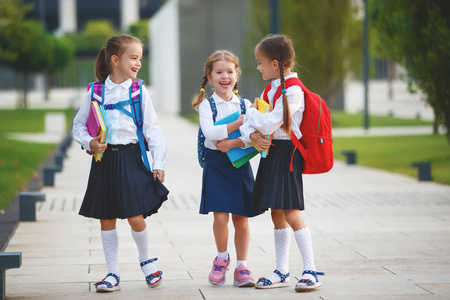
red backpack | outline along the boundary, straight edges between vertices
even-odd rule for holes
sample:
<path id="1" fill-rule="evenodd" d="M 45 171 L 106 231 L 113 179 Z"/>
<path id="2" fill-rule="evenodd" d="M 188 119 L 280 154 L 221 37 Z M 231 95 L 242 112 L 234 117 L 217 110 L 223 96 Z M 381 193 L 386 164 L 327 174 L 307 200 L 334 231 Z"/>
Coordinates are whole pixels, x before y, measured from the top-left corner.
<path id="1" fill-rule="evenodd" d="M 305 109 L 303 113 L 303 118 L 300 126 L 300 130 L 303 135 L 300 142 L 292 131 L 291 140 L 295 146 L 294 153 L 297 148 L 301 153 L 304 159 L 304 167 L 302 171 L 303 174 L 318 174 L 328 172 L 333 166 L 334 162 L 332 145 L 331 122 L 330 112 L 324 100 L 319 95 L 308 90 L 299 79 L 294 77 L 286 80 L 285 85 L 286 89 L 294 85 L 300 86 L 304 93 L 305 103 Z M 265 88 L 263 96 L 265 101 L 269 103 L 267 95 L 271 88 L 271 82 Z M 281 85 L 275 93 L 273 107 L 275 107 L 276 100 L 281 96 L 282 90 Z M 293 172 L 292 162 L 291 158 L 290 172 Z"/>

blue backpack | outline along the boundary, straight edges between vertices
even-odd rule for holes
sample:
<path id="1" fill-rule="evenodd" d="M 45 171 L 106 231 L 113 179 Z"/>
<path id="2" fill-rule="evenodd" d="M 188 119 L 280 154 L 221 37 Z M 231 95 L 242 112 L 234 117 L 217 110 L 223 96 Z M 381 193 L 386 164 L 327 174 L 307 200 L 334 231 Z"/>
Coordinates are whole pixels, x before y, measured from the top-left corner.
<path id="1" fill-rule="evenodd" d="M 205 146 L 204 144 L 205 138 L 202 131 L 200 126 L 199 125 L 198 136 L 198 161 L 201 167 L 203 168 L 204 164 L 204 158 Z M 212 113 L 213 122 L 216 122 L 217 112 L 215 102 L 212 97 L 207 98 L 207 99 L 210 105 Z M 241 97 L 240 99 L 241 115 L 246 113 L 245 103 L 243 99 Z"/>
<path id="2" fill-rule="evenodd" d="M 118 109 L 125 113 L 128 116 L 133 119 L 134 123 L 137 128 L 137 135 L 139 142 L 141 154 L 143 158 L 146 168 L 151 171 L 146 151 L 149 151 L 147 142 L 143 134 L 143 129 L 142 106 L 141 100 L 142 88 L 144 81 L 142 80 L 134 80 L 129 89 L 129 100 L 122 101 L 112 104 L 104 105 L 104 83 L 96 82 L 91 82 L 88 87 L 88 90 L 91 89 L 91 101 L 97 101 L 106 110 Z M 126 110 L 123 106 L 130 105 L 131 109 L 131 112 Z"/>

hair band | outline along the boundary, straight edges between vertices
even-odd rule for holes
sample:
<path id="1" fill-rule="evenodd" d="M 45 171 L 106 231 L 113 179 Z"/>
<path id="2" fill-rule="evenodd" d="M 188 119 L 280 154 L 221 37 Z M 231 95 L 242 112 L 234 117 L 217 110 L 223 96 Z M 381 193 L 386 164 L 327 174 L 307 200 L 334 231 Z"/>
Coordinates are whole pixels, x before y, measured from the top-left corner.
<path id="1" fill-rule="evenodd" d="M 286 94 L 286 89 L 282 89 L 281 93 L 282 91 L 282 94 Z"/>
<path id="2" fill-rule="evenodd" d="M 206 91 L 204 90 L 206 89 L 202 88 L 201 87 L 200 92 L 204 93 Z"/>
<path id="3" fill-rule="evenodd" d="M 236 88 L 233 92 L 236 94 L 238 94 L 238 90 Z"/>

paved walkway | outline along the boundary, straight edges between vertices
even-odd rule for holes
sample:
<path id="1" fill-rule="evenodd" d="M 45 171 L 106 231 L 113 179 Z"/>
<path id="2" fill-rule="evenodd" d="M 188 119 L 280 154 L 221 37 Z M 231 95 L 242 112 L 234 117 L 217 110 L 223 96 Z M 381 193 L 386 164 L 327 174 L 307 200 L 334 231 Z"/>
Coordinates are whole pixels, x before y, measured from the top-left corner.
<path id="1" fill-rule="evenodd" d="M 315 292 L 300 295 L 291 288 L 260 290 L 232 286 L 235 253 L 232 241 L 233 227 L 230 226 L 229 250 L 233 259 L 225 286 L 217 287 L 207 284 L 207 276 L 216 253 L 212 231 L 212 216 L 198 215 L 202 172 L 196 160 L 196 143 L 197 127 L 178 117 L 161 114 L 160 118 L 168 143 L 166 184 L 170 191 L 169 198 L 158 214 L 147 219 L 149 230 L 151 255 L 159 258 L 157 265 L 164 273 L 164 282 L 158 289 L 150 289 L 146 286 L 137 261 L 138 254 L 126 220 L 118 222 L 120 244 L 119 255 L 122 291 L 106 295 L 95 293 L 93 283 L 103 278 L 107 272 L 102 251 L 99 222 L 77 215 L 85 189 L 89 170 L 90 159 L 76 143 L 72 143 L 62 172 L 56 174 L 54 187 L 44 187 L 41 191 L 46 194 L 46 202 L 37 204 L 37 222 L 21 222 L 5 251 L 22 251 L 23 263 L 21 269 L 11 269 L 6 272 L 7 299 L 130 299 L 140 297 L 152 299 L 414 299 L 450 299 L 450 187 L 360 166 L 350 166 L 338 161 L 328 174 L 304 176 L 306 201 L 305 219 L 311 229 L 317 269 L 326 273 L 321 279 L 324 285 Z M 273 232 L 269 212 L 250 220 L 251 236 L 248 264 L 256 278 L 268 275 L 275 267 Z M 302 266 L 300 254 L 292 236 L 290 270 L 293 283 L 301 274 Z M 256 171 L 258 158 L 252 162 Z"/>

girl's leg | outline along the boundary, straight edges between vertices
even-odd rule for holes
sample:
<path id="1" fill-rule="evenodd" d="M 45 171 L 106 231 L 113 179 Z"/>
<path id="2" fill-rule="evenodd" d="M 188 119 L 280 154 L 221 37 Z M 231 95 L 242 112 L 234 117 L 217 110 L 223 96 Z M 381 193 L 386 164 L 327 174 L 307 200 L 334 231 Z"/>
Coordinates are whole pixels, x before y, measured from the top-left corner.
<path id="1" fill-rule="evenodd" d="M 274 237 L 276 257 L 276 271 L 280 272 L 283 276 L 289 273 L 289 248 L 291 236 L 291 230 L 286 220 L 284 215 L 284 211 L 280 209 L 271 209 L 271 214 L 272 220 L 274 224 Z M 266 278 L 275 284 L 282 281 L 282 278 L 275 272 Z M 290 286 L 287 279 L 285 284 L 278 284 L 278 286 Z M 258 286 L 262 286 L 262 282 L 259 282 Z"/>
<path id="2" fill-rule="evenodd" d="M 255 285 L 255 281 L 251 274 L 250 270 L 247 267 L 247 257 L 249 244 L 250 234 L 249 226 L 247 217 L 233 214 L 232 217 L 233 223 L 235 230 L 235 243 L 237 258 L 236 268 L 234 272 L 234 285 L 241 287 L 252 287 Z"/>
<path id="3" fill-rule="evenodd" d="M 245 263 L 243 264 L 246 265 L 248 250 L 249 245 L 250 233 L 248 222 L 248 218 L 244 216 L 236 215 L 232 214 L 232 219 L 235 230 L 235 238 L 234 240 L 236 249 L 237 259 L 238 263 L 236 267 L 237 269 L 241 263 Z"/>
<path id="4" fill-rule="evenodd" d="M 303 264 L 303 270 L 316 271 L 313 252 L 312 241 L 311 235 L 309 229 L 306 224 L 302 217 L 300 210 L 285 210 L 286 219 L 293 229 L 296 241 L 302 256 Z M 315 277 L 310 274 L 304 274 L 301 279 L 307 279 L 315 281 Z M 304 285 L 306 286 L 306 282 Z"/>
<path id="5" fill-rule="evenodd" d="M 213 264 L 212 270 L 209 274 L 209 282 L 214 285 L 221 285 L 225 283 L 226 279 L 225 274 L 230 263 L 229 255 L 227 251 L 228 229 L 229 213 L 221 212 L 214 212 L 214 218 L 213 229 L 216 245 L 218 252 L 218 256 L 214 259 Z"/>
<path id="6" fill-rule="evenodd" d="M 149 249 L 148 232 L 146 224 L 144 219 L 142 215 L 138 215 L 140 216 L 136 216 L 128 218 L 128 221 L 131 227 L 132 236 L 136 244 L 138 249 L 139 261 L 141 263 L 148 261 L 150 259 L 149 254 Z M 158 270 L 154 264 L 151 262 L 141 266 L 146 277 L 154 273 L 158 272 Z M 151 284 L 159 280 L 161 278 L 159 277 L 151 279 L 150 284 Z"/>
<path id="7" fill-rule="evenodd" d="M 100 220 L 101 228 L 101 237 L 104 254 L 108 270 L 108 274 L 113 273 L 119 277 L 120 275 L 118 261 L 118 236 L 116 228 L 116 219 L 110 219 L 106 220 Z M 103 280 L 109 282 L 114 286 L 117 284 L 116 278 L 112 276 L 108 276 Z M 99 290 L 104 286 L 100 284 L 97 286 Z"/>
<path id="8" fill-rule="evenodd" d="M 219 258 L 228 259 L 227 247 L 228 237 L 228 231 L 229 213 L 221 212 L 214 212 L 214 217 L 213 230 L 217 249 L 219 253 Z"/>

